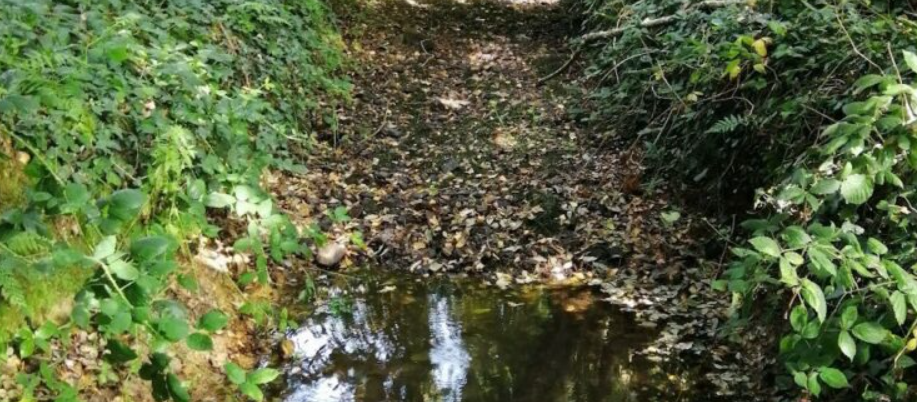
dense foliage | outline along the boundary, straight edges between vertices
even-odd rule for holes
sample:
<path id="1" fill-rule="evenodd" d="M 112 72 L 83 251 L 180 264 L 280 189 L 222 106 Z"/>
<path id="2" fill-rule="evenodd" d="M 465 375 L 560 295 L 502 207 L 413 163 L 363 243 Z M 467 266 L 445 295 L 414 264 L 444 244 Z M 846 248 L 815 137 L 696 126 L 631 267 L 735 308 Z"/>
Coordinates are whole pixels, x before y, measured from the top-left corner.
<path id="1" fill-rule="evenodd" d="M 590 21 L 604 27 L 630 27 L 597 43 L 585 43 L 595 58 L 588 75 L 601 85 L 592 95 L 596 122 L 615 126 L 623 136 L 635 131 L 662 171 L 683 172 L 686 182 L 709 183 L 731 189 L 752 185 L 768 188 L 758 193 L 761 217 L 742 224 L 750 232 L 747 244 L 732 248 L 733 262 L 714 287 L 731 292 L 739 323 L 761 324 L 767 315 L 788 319 L 778 350 L 786 371 L 779 381 L 791 395 L 843 397 L 858 400 L 913 400 L 913 358 L 908 354 L 917 348 L 917 238 L 913 235 L 917 158 L 914 153 L 917 62 L 912 12 L 904 2 L 714 1 L 692 2 L 659 0 L 631 2 L 612 0 L 589 2 Z M 667 16 L 672 19 L 656 25 L 645 22 Z"/>
<path id="2" fill-rule="evenodd" d="M 113 365 L 139 368 L 139 376 L 151 381 L 156 399 L 188 400 L 185 384 L 170 370 L 169 344 L 184 341 L 191 350 L 210 350 L 210 334 L 226 325 L 226 314 L 216 310 L 197 318 L 162 292 L 176 282 L 191 291 L 197 287 L 180 262 L 189 252 L 187 239 L 217 235 L 219 228 L 208 222 L 206 208 L 227 209 L 250 226 L 235 248 L 253 254 L 257 271 L 241 274 L 238 281 L 268 283 L 267 261 L 308 251 L 296 228 L 274 206 L 270 197 L 259 185 L 265 168 L 296 169 L 317 128 L 334 129 L 333 103 L 345 98 L 350 85 L 339 77 L 342 60 L 340 39 L 324 5 L 317 0 L 26 1 L 0 2 L 0 170 L 4 184 L 0 192 L 0 345 L 11 344 L 22 359 L 47 352 L 49 342 L 76 327 L 97 329 L 108 338 L 106 359 Z M 38 371 L 19 376 L 28 401 L 38 386 L 50 391 L 60 400 L 74 400 L 78 391 L 55 379 L 44 357 Z M 277 372 L 265 369 L 245 374 L 228 365 L 229 380 L 254 399 L 261 399 L 260 385 L 277 377 Z M 65 321 L 53 320 L 53 308 L 79 291 L 74 308 Z"/>
<path id="3" fill-rule="evenodd" d="M 624 27 L 619 36 L 585 44 L 593 58 L 586 78 L 597 88 L 591 92 L 591 121 L 646 144 L 648 158 L 656 168 L 728 196 L 738 192 L 746 200 L 755 188 L 780 177 L 796 156 L 813 142 L 819 127 L 829 123 L 841 113 L 841 107 L 854 99 L 851 83 L 863 74 L 876 73 L 888 65 L 889 49 L 907 49 L 916 37 L 901 5 L 884 2 L 849 1 L 839 2 L 782 0 L 764 1 L 715 1 L 647 0 L 643 1 L 587 0 L 587 25 L 599 28 Z M 665 24 L 645 27 L 647 21 L 671 17 Z"/>

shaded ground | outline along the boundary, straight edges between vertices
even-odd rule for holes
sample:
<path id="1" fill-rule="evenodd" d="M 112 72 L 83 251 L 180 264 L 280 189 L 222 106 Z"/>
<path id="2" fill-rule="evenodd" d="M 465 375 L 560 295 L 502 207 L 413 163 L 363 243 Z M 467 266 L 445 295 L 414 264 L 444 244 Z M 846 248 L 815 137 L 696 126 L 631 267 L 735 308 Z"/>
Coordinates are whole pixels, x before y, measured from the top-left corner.
<path id="1" fill-rule="evenodd" d="M 377 265 L 421 273 L 465 271 L 484 273 L 499 287 L 539 280 L 601 284 L 612 302 L 635 314 L 641 325 L 660 328 L 659 340 L 642 352 L 654 359 L 701 363 L 708 371 L 710 394 L 751 396 L 760 378 L 749 379 L 749 357 L 715 344 L 713 337 L 725 315 L 727 297 L 708 288 L 721 255 L 705 256 L 701 242 L 710 236 L 712 225 L 673 207 L 660 184 L 640 178 L 641 153 L 632 149 L 611 151 L 590 142 L 588 132 L 569 118 L 565 107 L 576 92 L 557 83 L 541 89 L 536 81 L 565 61 L 564 36 L 568 23 L 560 6 L 536 3 L 388 0 L 367 6 L 348 6 L 346 12 L 364 15 L 349 25 L 352 56 L 361 70 L 355 74 L 355 101 L 342 115 L 339 127 L 324 134 L 310 162 L 311 173 L 296 177 L 281 177 L 275 186 L 280 205 L 303 225 L 316 224 L 341 235 L 359 229 L 369 249 L 362 253 L 352 247 L 343 264 L 357 263 L 364 254 Z M 344 228 L 333 224 L 323 212 L 345 206 L 353 219 Z"/>

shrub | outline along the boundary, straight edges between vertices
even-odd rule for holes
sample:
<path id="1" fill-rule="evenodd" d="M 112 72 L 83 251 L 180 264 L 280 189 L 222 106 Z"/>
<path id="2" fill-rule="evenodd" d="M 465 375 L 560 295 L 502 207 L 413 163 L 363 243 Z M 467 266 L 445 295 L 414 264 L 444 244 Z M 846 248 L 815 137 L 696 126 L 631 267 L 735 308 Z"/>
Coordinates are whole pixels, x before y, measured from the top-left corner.
<path id="1" fill-rule="evenodd" d="M 68 326 L 91 327 L 109 337 L 106 358 L 111 364 L 142 363 L 141 377 L 151 381 L 156 399 L 188 400 L 185 384 L 170 371 L 166 345 L 184 340 L 192 350 L 205 350 L 211 341 L 205 332 L 192 332 L 187 309 L 163 295 L 178 268 L 176 255 L 189 251 L 184 241 L 199 234 L 214 236 L 219 229 L 208 222 L 205 208 L 227 208 L 249 223 L 248 234 L 236 248 L 256 255 L 256 272 L 247 273 L 239 280 L 268 282 L 268 257 L 279 260 L 292 253 L 305 251 L 295 228 L 259 186 L 265 168 L 298 170 L 317 129 L 334 129 L 334 104 L 346 99 L 350 84 L 340 78 L 343 45 L 321 0 L 18 1 L 0 3 L 0 165 L 26 154 L 22 192 L 9 197 L 17 202 L 0 204 L 0 309 L 5 317 L 20 317 L 31 325 L 16 331 L 0 327 L 0 345 L 14 338 L 21 358 L 43 351 L 58 326 L 38 312 L 36 297 L 43 296 L 43 284 L 70 283 L 60 298 L 71 299 L 81 286 Z M 51 377 L 42 365 L 40 381 L 24 380 L 27 397 L 40 382 L 62 400 L 71 400 L 75 390 Z M 129 342 L 148 340 L 149 356 L 138 356 Z M 178 283 L 194 288 L 185 278 Z"/>

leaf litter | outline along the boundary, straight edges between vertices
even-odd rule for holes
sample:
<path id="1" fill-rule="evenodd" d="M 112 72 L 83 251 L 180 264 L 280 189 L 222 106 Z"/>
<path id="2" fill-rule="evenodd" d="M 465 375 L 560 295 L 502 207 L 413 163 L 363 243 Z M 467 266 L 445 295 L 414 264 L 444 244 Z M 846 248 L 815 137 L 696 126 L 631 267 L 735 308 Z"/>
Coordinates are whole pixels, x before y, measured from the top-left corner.
<path id="1" fill-rule="evenodd" d="M 605 300 L 633 314 L 642 326 L 659 329 L 659 338 L 641 352 L 654 361 L 688 359 L 701 363 L 708 383 L 718 395 L 760 396 L 759 379 L 751 375 L 772 364 L 764 350 L 735 347 L 719 338 L 730 307 L 726 295 L 710 289 L 718 263 L 704 249 L 718 224 L 681 209 L 666 187 L 642 182 L 641 155 L 631 147 L 606 147 L 566 110 L 582 96 L 583 89 L 559 85 L 538 88 L 537 79 L 555 68 L 549 62 L 563 43 L 563 10 L 539 5 L 483 2 L 465 4 L 432 0 L 417 7 L 396 0 L 373 4 L 360 31 L 351 33 L 351 55 L 363 69 L 356 74 L 354 103 L 341 111 L 341 128 L 316 145 L 307 174 L 289 174 L 271 179 L 281 205 L 301 226 L 319 225 L 336 245 L 353 231 L 362 232 L 366 251 L 351 247 L 340 263 L 345 266 L 367 261 L 375 265 L 424 274 L 459 272 L 478 274 L 500 288 L 534 282 L 597 286 L 607 295 Z M 352 221 L 332 223 L 323 212 L 344 206 Z M 747 345 L 766 335 L 750 333 Z"/>

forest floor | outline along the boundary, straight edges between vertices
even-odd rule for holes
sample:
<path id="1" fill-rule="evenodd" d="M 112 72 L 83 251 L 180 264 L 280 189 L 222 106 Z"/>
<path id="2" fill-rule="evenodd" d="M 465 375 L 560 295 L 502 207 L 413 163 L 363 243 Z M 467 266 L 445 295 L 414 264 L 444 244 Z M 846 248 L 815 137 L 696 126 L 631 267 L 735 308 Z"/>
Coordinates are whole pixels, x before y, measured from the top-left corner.
<path id="1" fill-rule="evenodd" d="M 351 231 L 361 231 L 366 249 L 350 246 L 342 262 L 344 266 L 365 263 L 423 274 L 450 272 L 473 272 L 502 287 L 537 281 L 597 285 L 606 292 L 608 301 L 635 315 L 640 325 L 659 328 L 659 338 L 643 351 L 650 357 L 695 367 L 711 390 L 719 395 L 755 395 L 762 378 L 752 375 L 767 363 L 761 350 L 740 350 L 716 338 L 727 317 L 729 295 L 710 289 L 724 256 L 722 250 L 707 250 L 710 240 L 730 230 L 731 223 L 709 221 L 678 206 L 662 182 L 643 177 L 640 152 L 634 146 L 605 144 L 570 112 L 585 91 L 559 77 L 542 87 L 537 81 L 559 67 L 567 57 L 565 32 L 572 32 L 561 6 L 536 2 L 466 2 L 443 0 L 387 0 L 371 5 L 338 7 L 349 21 L 344 26 L 354 64 L 354 101 L 340 113 L 340 125 L 329 129 L 308 162 L 308 174 L 273 177 L 273 185 L 281 206 L 301 225 L 315 224 L 337 236 L 340 243 L 361 244 L 348 238 Z M 352 219 L 339 225 L 324 213 L 343 205 Z"/>

